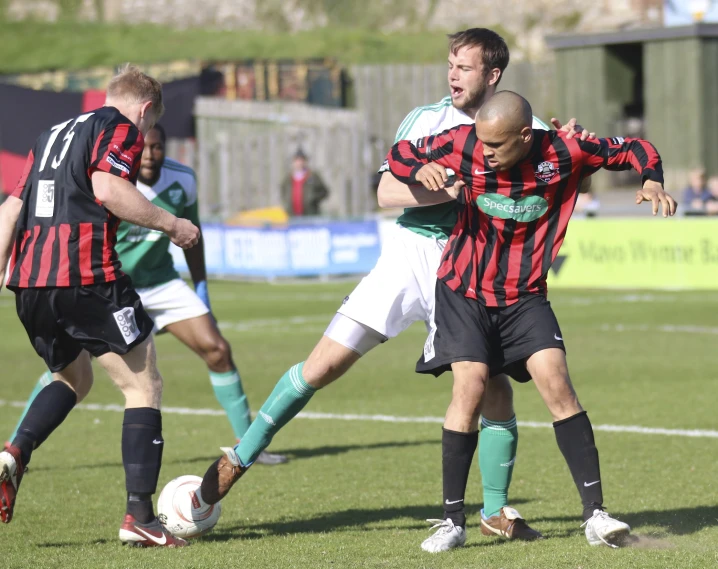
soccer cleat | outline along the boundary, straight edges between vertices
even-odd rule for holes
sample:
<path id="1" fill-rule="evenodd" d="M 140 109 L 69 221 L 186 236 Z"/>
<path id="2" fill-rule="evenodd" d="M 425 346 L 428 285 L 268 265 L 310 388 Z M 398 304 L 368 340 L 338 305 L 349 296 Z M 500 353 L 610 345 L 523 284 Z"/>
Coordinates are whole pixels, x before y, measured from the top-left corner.
<path id="1" fill-rule="evenodd" d="M 256 464 L 269 465 L 277 465 L 287 463 L 288 459 L 285 455 L 272 453 L 266 451 L 262 451 L 258 456 L 255 462 Z"/>
<path id="2" fill-rule="evenodd" d="M 147 524 L 141 524 L 130 514 L 126 514 L 122 525 L 119 531 L 119 538 L 122 543 L 132 547 L 163 547 L 174 548 L 187 546 L 188 542 L 183 539 L 174 536 L 166 529 L 160 523 L 157 518 Z"/>
<path id="3" fill-rule="evenodd" d="M 510 540 L 515 539 L 527 541 L 531 541 L 544 538 L 541 533 L 531 528 L 521 516 L 518 511 L 510 507 L 506 506 L 500 509 L 499 514 L 486 518 L 482 509 L 481 514 L 481 531 L 484 536 L 499 536 Z"/>
<path id="4" fill-rule="evenodd" d="M 19 448 L 8 443 L 5 443 L 4 449 L 0 454 L 0 520 L 4 523 L 10 523 L 13 517 L 14 508 L 17 492 L 21 481 L 25 471 L 21 457 L 21 452 Z"/>
<path id="5" fill-rule="evenodd" d="M 630 525 L 613 518 L 606 512 L 596 508 L 591 518 L 581 525 L 586 526 L 585 533 L 588 543 L 592 546 L 606 545 L 613 548 L 617 548 L 624 544 L 630 533 Z"/>
<path id="6" fill-rule="evenodd" d="M 434 524 L 430 529 L 438 528 L 434 534 L 422 542 L 421 547 L 424 551 L 434 553 L 447 551 L 454 548 L 464 546 L 466 539 L 466 533 L 464 528 L 460 526 L 456 526 L 451 519 L 427 519 L 428 522 Z"/>
<path id="7" fill-rule="evenodd" d="M 235 450 L 231 447 L 219 447 L 225 454 L 213 463 L 206 472 L 204 476 L 200 487 L 203 500 L 209 505 L 215 504 L 224 498 L 238 479 L 245 473 L 249 466 L 243 467 L 240 462 Z"/>

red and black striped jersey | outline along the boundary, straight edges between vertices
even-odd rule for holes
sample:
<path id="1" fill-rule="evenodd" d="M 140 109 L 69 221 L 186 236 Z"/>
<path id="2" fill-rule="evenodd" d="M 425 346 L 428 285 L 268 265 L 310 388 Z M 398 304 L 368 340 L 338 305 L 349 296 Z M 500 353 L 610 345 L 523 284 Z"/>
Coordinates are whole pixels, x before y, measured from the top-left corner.
<path id="1" fill-rule="evenodd" d="M 445 249 L 437 276 L 450 287 L 488 306 L 501 307 L 510 305 L 526 294 L 546 294 L 546 276 L 564 240 L 568 223 L 574 209 L 581 179 L 600 169 L 623 170 L 633 167 L 643 178 L 663 182 L 661 158 L 655 148 L 643 139 L 606 138 L 584 141 L 577 139 L 566 140 L 561 132 L 534 130 L 531 151 L 523 161 L 504 171 L 492 171 L 483 154 L 483 146 L 477 137 L 474 125 L 463 125 L 414 142 L 400 141 L 391 148 L 388 159 L 392 174 L 403 183 L 416 184 L 416 174 L 427 162 L 434 161 L 455 171 L 466 185 L 458 200 L 460 205 L 459 218 Z"/>
<path id="2" fill-rule="evenodd" d="M 143 136 L 133 123 L 113 107 L 103 107 L 52 127 L 38 138 L 28 157 L 24 172 L 12 195 L 24 201 L 16 229 L 8 288 L 59 287 L 81 286 L 114 281 L 121 275 L 119 259 L 115 251 L 116 233 L 120 220 L 105 208 L 95 197 L 91 181 L 92 174 L 97 171 L 107 172 L 136 184 L 144 143 Z"/>

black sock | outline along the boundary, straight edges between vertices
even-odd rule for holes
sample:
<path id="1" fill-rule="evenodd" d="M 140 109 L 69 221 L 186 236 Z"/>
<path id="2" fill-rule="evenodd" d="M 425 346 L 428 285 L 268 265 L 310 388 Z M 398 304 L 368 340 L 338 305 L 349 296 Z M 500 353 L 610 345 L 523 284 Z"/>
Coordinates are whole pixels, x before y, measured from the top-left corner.
<path id="1" fill-rule="evenodd" d="M 61 381 L 53 381 L 41 390 L 31 405 L 25 417 L 19 427 L 15 438 L 11 443 L 20 449 L 23 463 L 27 465 L 34 449 L 40 446 L 65 419 L 77 402 L 77 395 L 68 385 Z"/>
<path id="2" fill-rule="evenodd" d="M 146 524 L 150 523 L 155 518 L 151 494 L 128 493 L 127 504 L 127 513 L 132 515 L 139 523 Z"/>
<path id="3" fill-rule="evenodd" d="M 443 429 L 442 440 L 442 455 L 443 477 L 444 519 L 451 519 L 455 525 L 465 527 L 466 519 L 464 508 L 464 500 L 468 477 L 471 466 L 478 442 L 478 431 L 470 433 L 463 433 Z"/>
<path id="4" fill-rule="evenodd" d="M 160 470 L 164 443 L 162 436 L 162 420 L 160 411 L 152 408 L 125 409 L 122 436 L 122 456 L 126 479 L 126 489 L 128 493 L 127 512 L 135 516 L 140 523 L 147 523 L 154 518 L 151 499 L 151 495 L 155 493 Z"/>
<path id="5" fill-rule="evenodd" d="M 591 424 L 585 410 L 571 417 L 553 423 L 557 443 L 567 463 L 583 503 L 583 520 L 587 520 L 592 516 L 595 509 L 603 509 L 603 499 L 598 452 L 596 448 Z"/>

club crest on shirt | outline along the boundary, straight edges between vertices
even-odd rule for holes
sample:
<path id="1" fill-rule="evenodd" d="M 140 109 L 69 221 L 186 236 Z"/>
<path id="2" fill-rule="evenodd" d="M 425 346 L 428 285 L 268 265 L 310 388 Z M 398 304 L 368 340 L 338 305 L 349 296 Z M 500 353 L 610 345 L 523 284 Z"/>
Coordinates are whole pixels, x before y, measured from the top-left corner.
<path id="1" fill-rule="evenodd" d="M 543 182 L 548 183 L 559 173 L 558 169 L 549 161 L 545 161 L 539 164 L 535 172 L 535 177 Z"/>
<path id="2" fill-rule="evenodd" d="M 178 205 L 181 201 L 183 190 L 181 189 L 172 189 L 170 190 L 169 191 L 169 196 L 170 200 L 173 205 Z"/>

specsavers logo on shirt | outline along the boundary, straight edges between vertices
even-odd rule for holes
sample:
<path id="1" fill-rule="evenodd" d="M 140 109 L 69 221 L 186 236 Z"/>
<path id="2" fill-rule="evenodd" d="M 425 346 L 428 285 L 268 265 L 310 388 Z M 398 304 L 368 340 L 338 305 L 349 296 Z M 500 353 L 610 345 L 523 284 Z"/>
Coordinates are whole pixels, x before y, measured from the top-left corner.
<path id="1" fill-rule="evenodd" d="M 485 213 L 490 216 L 505 219 L 513 219 L 520 222 L 530 222 L 540 218 L 548 211 L 548 203 L 543 197 L 537 196 L 526 196 L 517 200 L 511 198 L 500 194 L 491 193 L 489 194 L 483 194 L 476 198 L 476 202 L 479 208 Z"/>

